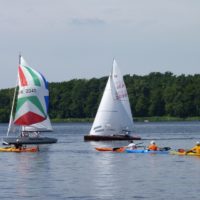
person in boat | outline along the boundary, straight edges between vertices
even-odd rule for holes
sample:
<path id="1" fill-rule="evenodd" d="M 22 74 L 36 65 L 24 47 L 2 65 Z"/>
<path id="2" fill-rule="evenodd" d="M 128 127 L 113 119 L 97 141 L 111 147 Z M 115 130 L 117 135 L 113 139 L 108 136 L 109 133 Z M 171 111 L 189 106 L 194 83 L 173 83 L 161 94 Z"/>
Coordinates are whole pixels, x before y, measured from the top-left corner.
<path id="1" fill-rule="evenodd" d="M 130 144 L 125 148 L 132 150 L 137 149 L 137 147 L 135 143 L 133 142 L 135 141 L 131 141 Z"/>
<path id="2" fill-rule="evenodd" d="M 19 143 L 19 139 L 16 140 L 17 144 L 16 142 L 14 145 L 16 149 L 20 149 L 21 150 L 22 148 L 22 144 Z"/>
<path id="3" fill-rule="evenodd" d="M 187 153 L 186 154 L 191 152 L 194 153 L 195 153 L 200 155 L 200 142 L 198 141 L 197 141 L 195 146 L 189 150 L 185 152 Z"/>
<path id="4" fill-rule="evenodd" d="M 156 145 L 155 141 L 151 141 L 149 147 L 148 145 L 148 150 L 152 151 L 156 151 L 159 150 L 157 145 Z"/>

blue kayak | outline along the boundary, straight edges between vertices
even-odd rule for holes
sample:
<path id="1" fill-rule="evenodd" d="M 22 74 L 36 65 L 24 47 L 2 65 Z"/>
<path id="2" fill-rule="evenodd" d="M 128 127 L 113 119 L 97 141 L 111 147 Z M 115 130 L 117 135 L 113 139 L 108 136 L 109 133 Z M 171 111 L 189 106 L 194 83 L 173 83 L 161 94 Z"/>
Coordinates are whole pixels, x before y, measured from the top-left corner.
<path id="1" fill-rule="evenodd" d="M 140 153 L 155 154 L 169 154 L 169 151 L 168 150 L 164 150 L 160 151 L 160 150 L 155 151 L 144 149 L 133 149 L 135 150 L 126 149 L 125 151 L 128 153 Z"/>

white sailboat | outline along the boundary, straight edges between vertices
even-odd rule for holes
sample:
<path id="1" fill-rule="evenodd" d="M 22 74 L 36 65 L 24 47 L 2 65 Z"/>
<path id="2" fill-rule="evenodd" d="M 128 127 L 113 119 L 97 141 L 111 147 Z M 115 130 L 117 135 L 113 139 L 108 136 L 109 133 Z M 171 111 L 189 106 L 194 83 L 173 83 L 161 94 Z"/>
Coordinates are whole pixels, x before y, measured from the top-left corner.
<path id="1" fill-rule="evenodd" d="M 29 66 L 22 56 L 20 55 L 19 59 L 18 76 L 18 82 L 17 86 L 15 90 L 11 112 L 10 120 L 7 133 L 7 137 L 2 139 L 4 144 L 43 144 L 54 143 L 58 141 L 54 138 L 43 137 L 39 137 L 39 133 L 44 131 L 44 132 L 53 130 L 51 124 L 48 114 L 49 94 L 48 87 L 48 83 L 42 74 L 41 74 Z M 19 128 L 21 133 L 19 137 L 10 137 L 10 133 L 15 132 Z M 16 96 L 17 90 L 18 88 L 18 93 Z"/>
<path id="2" fill-rule="evenodd" d="M 140 139 L 140 137 L 130 135 L 133 131 L 133 125 L 134 127 L 133 120 L 129 100 L 126 87 L 123 78 L 119 69 L 116 60 L 113 61 L 113 66 L 104 91 L 97 113 L 91 129 L 89 134 L 84 137 L 85 140 L 119 140 Z"/>

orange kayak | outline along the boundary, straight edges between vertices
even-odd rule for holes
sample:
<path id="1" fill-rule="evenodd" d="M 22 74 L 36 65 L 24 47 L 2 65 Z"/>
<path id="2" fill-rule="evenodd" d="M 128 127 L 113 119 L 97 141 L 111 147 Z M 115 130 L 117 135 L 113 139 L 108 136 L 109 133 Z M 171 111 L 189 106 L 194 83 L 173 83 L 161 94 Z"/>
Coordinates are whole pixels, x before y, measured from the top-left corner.
<path id="1" fill-rule="evenodd" d="M 96 147 L 95 149 L 98 151 L 106 151 L 119 152 L 124 152 L 125 151 L 125 147 L 118 147 L 114 148 L 108 147 Z"/>
<path id="2" fill-rule="evenodd" d="M 0 148 L 0 152 L 20 152 L 18 153 L 23 152 L 37 152 L 38 150 L 38 148 L 36 147 L 24 147 L 20 148 L 10 147 L 2 147 L 4 148 Z"/>

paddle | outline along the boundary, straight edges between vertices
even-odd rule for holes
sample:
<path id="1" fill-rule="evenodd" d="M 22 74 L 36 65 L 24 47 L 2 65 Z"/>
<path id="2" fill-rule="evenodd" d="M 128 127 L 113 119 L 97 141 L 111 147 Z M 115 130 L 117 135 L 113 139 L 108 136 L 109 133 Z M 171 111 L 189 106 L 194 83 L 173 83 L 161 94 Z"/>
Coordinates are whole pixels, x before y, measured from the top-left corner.
<path id="1" fill-rule="evenodd" d="M 158 149 L 161 151 L 168 151 L 172 148 L 168 147 L 163 147 Z"/>
<path id="2" fill-rule="evenodd" d="M 122 147 L 118 148 L 112 151 L 119 152 L 124 152 L 125 151 L 125 147 Z"/>
<path id="3" fill-rule="evenodd" d="M 141 147 L 146 148 L 146 146 L 144 145 L 140 145 L 136 147 Z"/>
<path id="4" fill-rule="evenodd" d="M 123 147 L 116 147 L 112 149 L 114 150 L 112 151 L 116 151 L 121 148 L 125 148 Z"/>
<path id="5" fill-rule="evenodd" d="M 141 143 L 137 143 L 136 146 L 140 144 L 143 144 L 143 142 L 139 142 Z"/>
<path id="6" fill-rule="evenodd" d="M 117 150 L 126 148 L 126 146 L 121 146 L 123 147 L 115 147 L 114 146 L 113 151 L 117 151 Z M 136 146 L 137 147 L 146 147 L 144 146 L 138 146 L 139 144 L 143 144 L 143 142 L 139 142 L 141 143 L 137 143 Z"/>

